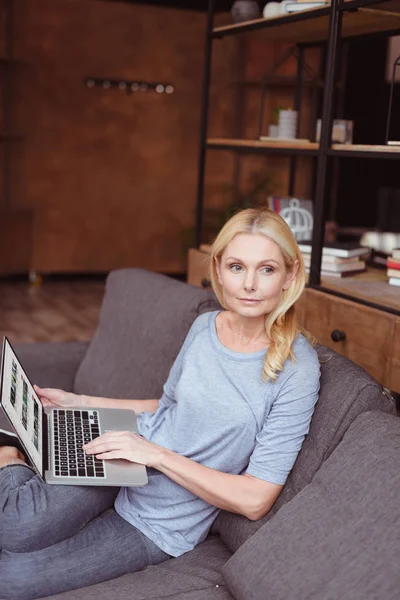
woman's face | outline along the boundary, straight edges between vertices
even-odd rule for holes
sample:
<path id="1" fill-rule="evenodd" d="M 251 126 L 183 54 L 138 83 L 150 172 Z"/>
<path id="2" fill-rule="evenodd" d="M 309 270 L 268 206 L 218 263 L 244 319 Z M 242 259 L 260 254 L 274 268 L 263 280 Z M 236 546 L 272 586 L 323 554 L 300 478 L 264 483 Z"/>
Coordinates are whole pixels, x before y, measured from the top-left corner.
<path id="1" fill-rule="evenodd" d="M 240 234 L 236 235 L 226 247 L 217 266 L 218 280 L 222 287 L 223 297 L 226 308 L 244 317 L 258 317 L 272 312 L 279 304 L 283 291 L 289 288 L 296 275 L 298 268 L 298 260 L 291 271 L 286 270 L 283 257 L 278 245 L 262 234 Z"/>

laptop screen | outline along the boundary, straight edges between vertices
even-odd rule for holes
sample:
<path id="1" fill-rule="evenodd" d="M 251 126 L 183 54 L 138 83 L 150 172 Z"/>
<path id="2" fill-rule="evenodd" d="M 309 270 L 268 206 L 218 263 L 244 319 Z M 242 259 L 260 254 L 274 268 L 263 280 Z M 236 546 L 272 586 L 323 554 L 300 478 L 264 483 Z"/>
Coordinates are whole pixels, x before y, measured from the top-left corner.
<path id="1" fill-rule="evenodd" d="M 43 474 L 43 407 L 7 338 L 5 336 L 3 344 L 2 373 L 1 382 L 1 405 L 19 437 L 26 451 L 39 473 Z"/>

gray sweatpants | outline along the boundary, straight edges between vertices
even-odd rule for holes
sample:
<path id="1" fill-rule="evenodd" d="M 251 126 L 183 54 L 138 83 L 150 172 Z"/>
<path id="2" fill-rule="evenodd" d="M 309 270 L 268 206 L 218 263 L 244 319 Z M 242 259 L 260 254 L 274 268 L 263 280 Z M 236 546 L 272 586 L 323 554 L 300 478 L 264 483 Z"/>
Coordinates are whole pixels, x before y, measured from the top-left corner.
<path id="1" fill-rule="evenodd" d="M 0 598 L 7 599 L 29 600 L 87 586 L 143 569 L 148 565 L 162 562 L 170 557 L 150 540 L 121 517 L 112 508 L 119 488 L 108 487 L 62 486 L 45 484 L 28 466 L 12 465 L 0 469 Z"/>

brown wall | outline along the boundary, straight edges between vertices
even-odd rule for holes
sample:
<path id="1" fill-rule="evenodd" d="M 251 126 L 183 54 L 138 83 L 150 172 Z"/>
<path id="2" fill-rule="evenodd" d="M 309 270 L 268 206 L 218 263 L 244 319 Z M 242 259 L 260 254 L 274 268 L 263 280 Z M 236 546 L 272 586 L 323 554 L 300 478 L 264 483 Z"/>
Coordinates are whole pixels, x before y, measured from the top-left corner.
<path id="1" fill-rule="evenodd" d="M 202 74 L 206 16 L 200 13 L 151 6 L 82 0 L 15 0 L 14 54 L 25 64 L 14 69 L 14 129 L 25 134 L 25 141 L 13 145 L 12 198 L 11 211 L 0 220 L 0 271 L 77 272 L 103 271 L 126 266 L 136 266 L 166 272 L 183 272 L 187 266 L 182 241 L 193 227 L 196 196 Z M 219 206 L 230 201 L 230 195 L 220 190 L 231 183 L 233 172 L 240 165 L 240 187 L 245 190 L 249 174 L 266 170 L 273 173 L 274 194 L 287 192 L 288 159 L 283 158 L 246 156 L 237 162 L 230 152 L 211 151 L 207 153 L 206 206 Z M 239 78 L 238 39 L 234 37 L 215 42 L 213 53 L 209 135 L 215 137 L 235 136 L 236 88 L 231 83 Z M 176 87 L 175 94 L 136 93 L 129 96 L 117 90 L 88 89 L 83 82 L 86 76 L 168 81 Z M 246 54 L 245 78 L 257 78 L 272 65 L 286 45 L 250 41 Z M 259 102 L 259 90 L 246 91 L 244 137 L 256 137 Z M 295 191 L 299 195 L 310 195 L 309 161 L 303 158 Z M 266 119 L 270 120 L 274 106 L 285 104 L 292 90 L 276 90 L 268 100 Z M 5 227 L 10 234 L 10 222 L 14 223 L 15 248 L 2 242 Z M 229 23 L 229 15 L 219 15 L 218 19 Z M 284 67 L 292 72 L 296 65 L 292 62 Z"/>
<path id="2" fill-rule="evenodd" d="M 29 63 L 15 90 L 15 126 L 26 134 L 26 141 L 15 146 L 12 211 L 31 210 L 33 214 L 33 243 L 29 267 L 41 272 L 84 271 L 105 271 L 117 267 L 138 265 L 146 268 L 171 272 L 184 271 L 186 257 L 182 251 L 181 230 L 193 226 L 195 201 L 205 18 L 203 14 L 157 7 L 79 0 L 15 0 L 15 26 L 14 39 L 15 57 Z M 129 96 L 116 90 L 88 89 L 83 82 L 85 76 L 115 77 L 172 82 L 176 88 L 175 94 L 137 93 Z M 213 87 L 212 96 L 216 98 L 231 70 L 233 42 L 214 64 L 217 84 Z M 214 117 L 219 128 L 229 124 L 232 102 L 222 101 Z M 218 179 L 232 161 L 226 155 L 216 161 L 210 177 Z"/>

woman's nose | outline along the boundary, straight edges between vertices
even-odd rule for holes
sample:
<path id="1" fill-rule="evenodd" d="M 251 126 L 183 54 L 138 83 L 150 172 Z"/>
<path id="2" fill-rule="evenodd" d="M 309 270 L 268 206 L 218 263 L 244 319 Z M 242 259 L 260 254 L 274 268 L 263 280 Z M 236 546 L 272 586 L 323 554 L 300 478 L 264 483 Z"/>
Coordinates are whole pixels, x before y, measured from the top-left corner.
<path id="1" fill-rule="evenodd" d="M 246 274 L 246 278 L 244 284 L 244 289 L 247 291 L 254 291 L 256 288 L 256 277 L 254 273 L 249 272 Z"/>

